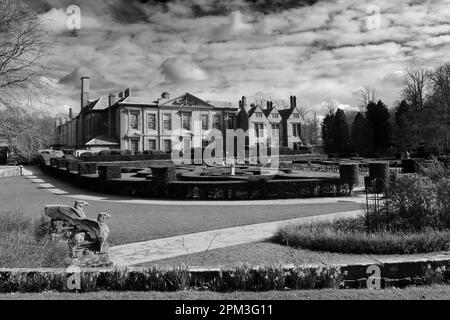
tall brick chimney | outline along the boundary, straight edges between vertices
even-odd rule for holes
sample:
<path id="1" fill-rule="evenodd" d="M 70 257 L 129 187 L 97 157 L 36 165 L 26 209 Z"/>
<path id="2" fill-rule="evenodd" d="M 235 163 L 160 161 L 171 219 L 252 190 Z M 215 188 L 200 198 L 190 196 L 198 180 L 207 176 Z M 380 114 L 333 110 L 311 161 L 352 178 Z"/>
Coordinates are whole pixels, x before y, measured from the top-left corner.
<path id="1" fill-rule="evenodd" d="M 81 77 L 81 109 L 82 109 L 88 104 L 90 87 L 90 78 L 88 77 Z"/>
<path id="2" fill-rule="evenodd" d="M 109 107 L 111 107 L 116 101 L 115 102 L 116 97 L 115 94 L 111 93 L 110 95 L 109 93 Z"/>
<path id="3" fill-rule="evenodd" d="M 69 108 L 69 118 L 71 121 L 73 117 L 72 108 Z"/>
<path id="4" fill-rule="evenodd" d="M 244 109 L 247 105 L 247 101 L 245 96 L 242 96 L 242 102 Z"/>

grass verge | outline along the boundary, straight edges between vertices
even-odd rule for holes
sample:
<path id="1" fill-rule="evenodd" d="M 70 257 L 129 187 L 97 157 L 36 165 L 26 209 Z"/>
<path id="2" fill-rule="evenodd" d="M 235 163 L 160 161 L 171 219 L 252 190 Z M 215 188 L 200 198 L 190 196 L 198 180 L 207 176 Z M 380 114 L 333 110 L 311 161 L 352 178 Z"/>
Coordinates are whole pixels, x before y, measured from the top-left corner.
<path id="1" fill-rule="evenodd" d="M 48 236 L 48 232 L 45 230 L 46 226 L 43 219 L 33 220 L 19 212 L 0 213 L 0 268 L 28 268 L 51 267 L 63 267 L 68 265 L 67 254 L 68 250 L 67 245 L 60 245 L 51 241 Z"/>

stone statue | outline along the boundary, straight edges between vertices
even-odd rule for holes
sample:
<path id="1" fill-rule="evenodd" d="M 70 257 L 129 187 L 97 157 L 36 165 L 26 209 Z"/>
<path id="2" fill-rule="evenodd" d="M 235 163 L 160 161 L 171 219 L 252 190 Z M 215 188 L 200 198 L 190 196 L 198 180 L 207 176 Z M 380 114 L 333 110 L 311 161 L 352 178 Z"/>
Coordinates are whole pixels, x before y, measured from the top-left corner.
<path id="1" fill-rule="evenodd" d="M 80 265 L 93 266 L 109 266 L 109 250 L 107 242 L 109 231 L 106 221 L 111 216 L 105 212 L 98 213 L 97 220 L 87 219 L 82 207 L 89 205 L 86 201 L 77 200 L 74 207 L 63 205 L 47 205 L 44 210 L 46 215 L 51 218 L 51 231 L 53 239 L 58 239 L 67 240 L 69 248 L 69 254 L 71 258 L 76 260 Z"/>

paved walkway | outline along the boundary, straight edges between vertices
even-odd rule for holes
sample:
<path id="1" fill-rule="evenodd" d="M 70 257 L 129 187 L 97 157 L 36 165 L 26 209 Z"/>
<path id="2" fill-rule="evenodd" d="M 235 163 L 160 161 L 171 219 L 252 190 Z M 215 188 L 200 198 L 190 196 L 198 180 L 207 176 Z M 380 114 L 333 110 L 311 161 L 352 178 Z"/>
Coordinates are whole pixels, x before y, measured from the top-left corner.
<path id="1" fill-rule="evenodd" d="M 265 223 L 262 223 L 230 228 L 220 229 L 166 238 L 115 246 L 110 248 L 110 256 L 115 266 L 129 266 L 194 253 L 248 243 L 262 241 L 270 238 L 279 226 L 291 223 L 310 223 L 314 221 L 326 221 L 338 218 L 346 218 L 355 217 L 362 213 L 359 210 L 315 216 Z"/>

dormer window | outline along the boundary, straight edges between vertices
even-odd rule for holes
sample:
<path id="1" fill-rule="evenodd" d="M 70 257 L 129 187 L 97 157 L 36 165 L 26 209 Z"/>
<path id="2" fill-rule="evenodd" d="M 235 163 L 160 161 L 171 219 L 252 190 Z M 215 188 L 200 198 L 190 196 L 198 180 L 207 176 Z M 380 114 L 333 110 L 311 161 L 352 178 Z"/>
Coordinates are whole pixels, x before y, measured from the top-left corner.
<path id="1" fill-rule="evenodd" d="M 299 119 L 300 117 L 300 115 L 299 114 L 295 114 L 293 115 L 294 119 Z"/>
<path id="2" fill-rule="evenodd" d="M 277 114 L 272 114 L 272 117 L 275 119 L 279 118 L 279 115 Z"/>
<path id="3" fill-rule="evenodd" d="M 257 118 L 262 118 L 263 117 L 263 113 L 261 112 L 256 112 L 255 114 Z"/>

